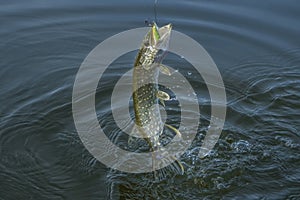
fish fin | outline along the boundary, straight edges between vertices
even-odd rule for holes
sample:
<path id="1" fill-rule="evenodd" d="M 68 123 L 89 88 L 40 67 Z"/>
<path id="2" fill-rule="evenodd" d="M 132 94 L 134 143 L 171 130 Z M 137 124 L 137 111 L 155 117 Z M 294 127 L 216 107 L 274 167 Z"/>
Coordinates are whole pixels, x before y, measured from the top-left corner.
<path id="1" fill-rule="evenodd" d="M 180 139 L 182 136 L 178 129 L 177 129 L 174 127 L 170 125 L 166 124 L 164 125 L 169 128 L 175 132 L 178 137 L 179 135 Z"/>
<path id="2" fill-rule="evenodd" d="M 159 98 L 159 101 L 162 105 L 164 108 L 165 106 L 164 100 L 160 99 Z"/>
<path id="3" fill-rule="evenodd" d="M 185 171 L 183 166 L 181 162 L 179 162 L 181 161 L 176 159 L 176 158 L 172 158 L 176 160 L 175 161 L 178 165 L 180 169 L 181 173 L 179 174 L 183 175 Z"/>
<path id="4" fill-rule="evenodd" d="M 168 93 L 167 95 L 167 93 L 162 91 L 158 91 L 157 94 L 157 98 L 159 98 L 161 100 L 170 100 L 170 97 Z"/>
<path id="5" fill-rule="evenodd" d="M 169 76 L 173 73 L 171 73 L 170 67 L 166 66 L 168 65 L 160 64 L 159 66 L 160 72 Z"/>
<path id="6" fill-rule="evenodd" d="M 183 175 L 185 171 L 184 167 L 181 162 L 181 161 L 175 158 L 175 156 L 171 156 L 171 155 L 167 157 L 169 158 L 165 158 L 163 159 L 167 159 L 172 162 L 171 164 L 166 167 L 156 170 L 153 168 L 154 173 L 154 177 L 155 181 L 161 181 L 167 178 L 169 178 L 167 177 L 173 174 L 171 172 L 179 173 L 177 174 Z"/>

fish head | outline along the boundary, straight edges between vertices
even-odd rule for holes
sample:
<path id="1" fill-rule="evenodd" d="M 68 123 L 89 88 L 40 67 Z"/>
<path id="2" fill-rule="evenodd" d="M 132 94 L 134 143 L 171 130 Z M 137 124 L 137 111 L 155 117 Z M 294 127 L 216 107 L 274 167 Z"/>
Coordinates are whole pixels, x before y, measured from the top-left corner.
<path id="1" fill-rule="evenodd" d="M 155 49 L 160 50 L 167 50 L 169 45 L 170 36 L 171 36 L 172 25 L 170 24 L 168 24 L 160 28 L 158 28 L 158 27 L 155 22 L 154 22 L 151 28 L 145 38 L 144 44 L 146 45 L 144 46 L 150 46 Z"/>

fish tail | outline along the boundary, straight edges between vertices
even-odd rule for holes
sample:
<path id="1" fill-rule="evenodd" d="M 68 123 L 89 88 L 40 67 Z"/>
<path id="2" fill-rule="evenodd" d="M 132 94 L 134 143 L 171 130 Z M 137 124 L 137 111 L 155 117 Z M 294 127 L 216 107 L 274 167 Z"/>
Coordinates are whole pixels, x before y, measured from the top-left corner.
<path id="1" fill-rule="evenodd" d="M 152 167 L 155 181 L 160 181 L 174 173 L 171 172 L 175 172 L 177 174 L 183 175 L 185 170 L 184 171 L 184 167 L 181 162 L 181 161 L 175 158 L 174 156 L 170 155 L 162 155 L 158 157 L 157 158 L 157 154 L 153 151 L 152 152 Z M 159 162 L 163 162 L 165 161 L 168 160 L 172 162 L 171 164 L 167 166 L 157 170 Z M 157 161 L 156 159 L 162 159 L 161 161 Z"/>

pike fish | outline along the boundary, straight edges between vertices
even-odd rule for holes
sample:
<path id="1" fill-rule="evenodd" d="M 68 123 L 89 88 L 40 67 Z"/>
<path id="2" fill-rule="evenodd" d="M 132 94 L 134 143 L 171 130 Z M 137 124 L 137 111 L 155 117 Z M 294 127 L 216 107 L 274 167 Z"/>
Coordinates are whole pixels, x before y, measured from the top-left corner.
<path id="1" fill-rule="evenodd" d="M 159 102 L 164 106 L 164 101 L 169 100 L 170 96 L 165 92 L 158 90 L 158 80 L 159 72 L 169 75 L 171 75 L 171 71 L 168 66 L 162 64 L 162 61 L 168 48 L 172 27 L 171 23 L 160 28 L 154 23 L 153 24 L 143 41 L 136 58 L 133 71 L 133 102 L 136 128 L 139 132 L 146 140 L 152 152 L 161 147 L 161 144 L 159 138 L 163 131 L 165 126 L 175 132 L 179 137 L 181 134 L 177 129 L 170 125 L 164 124 L 161 118 Z M 180 162 L 173 158 L 172 159 L 178 163 L 181 171 L 184 171 L 183 167 Z M 153 160 L 152 165 L 156 158 L 153 152 L 152 154 Z"/>

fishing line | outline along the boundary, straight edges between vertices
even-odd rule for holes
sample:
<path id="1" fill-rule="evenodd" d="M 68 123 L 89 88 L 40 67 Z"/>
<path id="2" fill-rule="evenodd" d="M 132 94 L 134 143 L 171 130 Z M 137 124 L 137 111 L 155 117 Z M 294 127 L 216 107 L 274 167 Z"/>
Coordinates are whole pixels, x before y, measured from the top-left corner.
<path id="1" fill-rule="evenodd" d="M 154 5 L 154 20 L 157 25 L 157 4 L 158 0 L 155 0 Z"/>
<path id="2" fill-rule="evenodd" d="M 151 25 L 155 22 L 157 25 L 157 8 L 158 0 L 155 0 L 154 3 L 153 7 L 154 15 L 154 20 L 151 22 L 149 19 L 149 18 L 145 20 L 145 24 L 148 26 L 153 26 Z"/>

